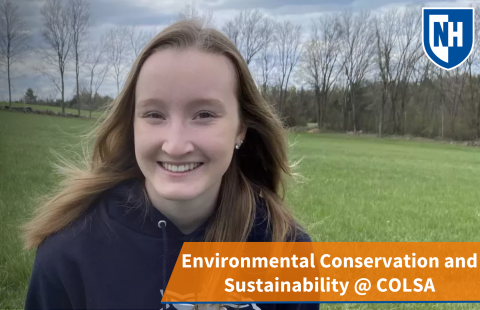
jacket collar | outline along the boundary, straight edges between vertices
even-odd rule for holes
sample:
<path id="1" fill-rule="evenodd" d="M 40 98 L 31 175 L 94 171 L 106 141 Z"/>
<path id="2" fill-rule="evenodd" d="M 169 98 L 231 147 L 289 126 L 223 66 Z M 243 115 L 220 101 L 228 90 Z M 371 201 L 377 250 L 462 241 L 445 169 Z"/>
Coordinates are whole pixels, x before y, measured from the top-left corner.
<path id="1" fill-rule="evenodd" d="M 199 241 L 204 235 L 209 222 L 207 221 L 195 231 L 189 234 L 184 234 L 164 215 L 157 209 L 148 202 L 143 194 L 143 179 L 130 179 L 120 183 L 105 193 L 107 213 L 109 217 L 127 227 L 137 232 L 154 237 L 163 238 L 164 236 L 160 227 L 160 223 L 164 221 L 168 239 L 174 239 L 184 241 Z"/>
<path id="2" fill-rule="evenodd" d="M 184 234 L 164 215 L 147 201 L 143 193 L 144 183 L 144 179 L 130 179 L 120 183 L 116 186 L 106 192 L 106 203 L 107 213 L 109 217 L 127 227 L 137 232 L 158 238 L 163 238 L 164 236 L 160 227 L 160 222 L 165 220 L 166 228 L 167 238 L 185 242 L 190 241 L 202 241 L 205 235 L 206 230 L 211 220 L 208 220 L 195 231 L 189 234 Z M 268 212 L 263 198 L 256 196 L 256 216 L 253 227 L 247 241 L 268 241 L 270 237 L 269 231 L 267 225 Z"/>

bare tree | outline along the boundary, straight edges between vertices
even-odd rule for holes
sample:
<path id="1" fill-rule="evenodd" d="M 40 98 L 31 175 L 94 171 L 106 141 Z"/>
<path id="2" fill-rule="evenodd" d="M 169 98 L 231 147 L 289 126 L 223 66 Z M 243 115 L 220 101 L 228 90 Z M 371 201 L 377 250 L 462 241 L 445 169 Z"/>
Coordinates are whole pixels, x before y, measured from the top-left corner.
<path id="1" fill-rule="evenodd" d="M 472 129 L 472 139 L 476 140 L 480 138 L 480 102 L 479 98 L 480 92 L 480 79 L 474 75 L 479 70 L 480 50 L 477 45 L 473 47 L 473 51 L 469 58 L 465 61 L 467 80 L 468 78 L 468 100 L 464 104 L 463 100 L 464 107 L 468 112 L 469 120 L 469 124 Z M 475 7 L 475 39 L 474 37 L 475 42 L 479 42 L 480 38 L 480 6 L 478 3 Z"/>
<path id="2" fill-rule="evenodd" d="M 355 133 L 357 130 L 357 100 L 356 95 L 362 84 L 366 79 L 374 53 L 374 40 L 373 33 L 370 26 L 370 13 L 365 11 L 354 14 L 349 11 L 344 11 L 340 18 L 340 24 L 342 35 L 342 46 L 344 59 L 342 60 L 346 81 L 348 95 L 348 99 L 352 108 L 353 130 Z"/>
<path id="3" fill-rule="evenodd" d="M 443 140 L 445 136 L 445 129 L 448 116 L 449 117 L 450 123 L 450 133 L 453 137 L 455 133 L 455 126 L 460 106 L 465 106 L 465 100 L 467 96 L 466 85 L 468 78 L 470 67 L 468 63 L 460 66 L 450 71 L 446 71 L 437 67 L 432 70 L 437 79 L 437 83 L 435 85 L 435 90 L 440 97 L 441 101 L 440 112 L 440 136 Z"/>
<path id="4" fill-rule="evenodd" d="M 277 54 L 279 75 L 280 97 L 278 104 L 278 109 L 281 114 L 285 104 L 290 75 L 297 64 L 301 54 L 301 26 L 292 24 L 290 21 L 285 21 L 277 25 L 276 30 L 276 34 L 277 38 L 276 43 L 276 50 Z"/>
<path id="5" fill-rule="evenodd" d="M 230 20 L 227 21 L 222 28 L 223 31 L 227 36 L 237 47 L 238 48 L 239 47 L 240 39 L 240 29 L 237 25 L 238 14 L 234 19 Z"/>
<path id="6" fill-rule="evenodd" d="M 265 16 L 257 9 L 253 10 L 243 12 L 243 23 L 241 26 L 243 37 L 242 44 L 240 48 L 245 56 L 247 64 L 248 65 L 259 51 L 263 49 L 265 45 L 269 41 L 265 41 L 265 38 L 270 38 L 261 35 L 264 30 L 265 32 L 265 27 L 267 27 L 267 32 L 269 24 L 264 22 Z M 242 11 L 239 15 L 242 16 Z"/>
<path id="7" fill-rule="evenodd" d="M 385 108 L 388 102 L 390 103 L 390 122 L 392 126 L 392 133 L 399 132 L 403 121 L 403 131 L 405 134 L 406 128 L 406 114 L 405 105 L 408 100 L 409 94 L 409 84 L 415 77 L 417 71 L 416 66 L 422 54 L 421 47 L 421 16 L 418 14 L 419 8 L 414 6 L 409 6 L 401 12 L 397 9 L 391 9 L 382 15 L 375 18 L 374 21 L 376 44 L 376 56 L 382 87 L 382 98 L 380 102 L 378 132 L 381 137 L 384 131 L 384 114 Z M 417 74 L 417 78 L 423 76 Z"/>
<path id="8" fill-rule="evenodd" d="M 449 100 L 449 104 L 446 108 L 449 110 L 450 124 L 450 132 L 453 136 L 455 133 L 456 122 L 460 106 L 463 102 L 465 89 L 466 83 L 468 66 L 463 65 L 458 67 L 453 70 L 446 72 L 446 76 L 449 82 L 447 90 L 447 95 Z"/>
<path id="9" fill-rule="evenodd" d="M 106 40 L 107 44 L 107 61 L 109 65 L 113 70 L 113 75 L 116 81 L 117 91 L 117 96 L 120 92 L 120 89 L 123 79 L 126 67 L 125 63 L 128 58 L 128 44 L 127 27 L 118 25 L 109 30 L 107 36 Z"/>
<path id="10" fill-rule="evenodd" d="M 151 33 L 135 25 L 131 25 L 133 26 L 127 26 L 126 28 L 126 32 L 131 50 L 131 54 L 134 61 L 137 58 L 141 51 L 152 37 Z"/>
<path id="11" fill-rule="evenodd" d="M 396 44 L 396 56 L 392 66 L 393 81 L 390 85 L 391 117 L 393 133 L 399 132 L 403 121 L 404 134 L 406 129 L 405 105 L 408 100 L 408 89 L 414 73 L 416 65 L 420 58 L 423 52 L 421 48 L 421 17 L 418 13 L 421 7 L 413 6 L 409 6 L 399 15 L 396 35 L 397 39 Z"/>
<path id="12" fill-rule="evenodd" d="M 41 62 L 41 63 L 35 66 L 35 70 L 42 75 L 52 82 L 55 87 L 50 90 L 52 93 L 55 88 L 58 94 L 62 94 L 62 77 L 58 73 L 58 65 L 54 58 L 49 50 L 45 48 L 40 50 L 41 57 L 45 60 Z"/>
<path id="13" fill-rule="evenodd" d="M 267 18 L 263 19 L 262 31 L 260 32 L 261 40 L 265 43 L 261 50 L 259 59 L 261 71 L 261 79 L 262 91 L 265 97 L 267 92 L 267 88 L 270 82 L 271 78 L 272 72 L 275 67 L 277 60 L 275 49 L 275 42 L 276 38 L 275 33 L 276 25 L 274 20 Z"/>
<path id="14" fill-rule="evenodd" d="M 95 103 L 99 88 L 101 87 L 109 70 L 109 66 L 106 60 L 107 52 L 107 47 L 106 40 L 103 36 L 97 44 L 92 44 L 89 46 L 87 56 L 85 62 L 85 69 L 88 70 L 88 86 L 85 88 L 88 89 L 89 96 L 88 100 L 87 105 L 89 112 L 89 116 L 91 119 L 91 112 L 97 106 L 96 101 Z"/>
<path id="15" fill-rule="evenodd" d="M 266 16 L 257 9 L 253 10 L 245 10 L 238 13 L 233 20 L 228 21 L 222 29 L 225 33 L 235 44 L 245 59 L 247 65 L 251 63 L 254 57 L 268 44 L 272 37 L 263 33 L 271 31 L 271 22 L 268 21 Z"/>
<path id="16" fill-rule="evenodd" d="M 447 88 L 449 87 L 448 83 L 445 78 L 445 74 L 443 69 L 437 67 L 432 70 L 434 74 L 438 77 L 438 84 L 436 88 L 436 90 L 441 100 L 440 112 L 441 118 L 441 123 L 440 136 L 442 140 L 444 138 L 445 126 L 445 109 L 447 93 Z"/>
<path id="17" fill-rule="evenodd" d="M 398 9 L 394 8 L 379 16 L 376 16 L 374 20 L 376 44 L 377 61 L 382 87 L 382 97 L 380 103 L 378 122 L 378 136 L 382 138 L 384 127 L 384 112 L 389 96 L 390 83 L 392 82 L 392 69 L 391 69 L 393 53 L 395 53 L 394 49 L 397 44 L 398 14 L 399 16 Z"/>
<path id="18" fill-rule="evenodd" d="M 64 7 L 62 5 L 60 0 L 47 0 L 41 11 L 44 21 L 44 30 L 43 35 L 48 47 L 45 50 L 45 62 L 54 65 L 59 70 L 60 76 L 60 82 L 53 82 L 61 92 L 62 113 L 65 114 L 65 94 L 64 77 L 67 60 L 72 44 L 68 10 Z M 52 79 L 53 75 L 46 73 L 44 73 Z"/>
<path id="19" fill-rule="evenodd" d="M 81 113 L 80 90 L 79 86 L 80 64 L 80 55 L 82 52 L 82 45 L 85 40 L 86 39 L 89 25 L 90 14 L 90 10 L 89 3 L 85 0 L 69 0 L 68 7 L 69 19 L 71 31 L 72 45 L 72 50 L 75 61 L 76 83 L 76 92 L 78 115 L 82 114 Z"/>
<path id="20" fill-rule="evenodd" d="M 415 101 L 418 105 L 420 115 L 418 117 L 419 122 L 419 126 L 416 127 L 422 126 L 425 130 L 424 132 L 432 133 L 432 118 L 428 116 L 429 112 L 429 103 L 431 98 L 435 95 L 430 90 L 433 84 L 432 71 L 434 64 L 428 58 L 424 53 L 420 53 L 421 55 L 416 64 L 413 75 L 414 94 Z"/>
<path id="21" fill-rule="evenodd" d="M 11 69 L 12 65 L 23 58 L 27 51 L 27 41 L 29 37 L 29 32 L 20 17 L 18 11 L 18 6 L 9 0 L 4 0 L 0 2 L 0 64 L 6 67 L 8 84 L 9 104 L 11 108 Z"/>
<path id="22" fill-rule="evenodd" d="M 338 77 L 341 67 L 339 63 L 340 46 L 339 42 L 340 28 L 337 21 L 339 16 L 332 14 L 321 17 L 318 21 L 313 21 L 311 38 L 307 43 L 304 51 L 305 69 L 309 83 L 314 89 L 317 112 L 317 124 L 319 129 L 323 129 L 327 108 L 330 91 Z"/>
<path id="23" fill-rule="evenodd" d="M 215 19 L 214 15 L 212 11 L 200 11 L 197 4 L 195 0 L 193 0 L 193 1 L 186 5 L 185 5 L 183 9 L 179 12 L 178 19 L 195 19 L 199 21 L 206 27 L 214 27 L 215 25 Z"/>

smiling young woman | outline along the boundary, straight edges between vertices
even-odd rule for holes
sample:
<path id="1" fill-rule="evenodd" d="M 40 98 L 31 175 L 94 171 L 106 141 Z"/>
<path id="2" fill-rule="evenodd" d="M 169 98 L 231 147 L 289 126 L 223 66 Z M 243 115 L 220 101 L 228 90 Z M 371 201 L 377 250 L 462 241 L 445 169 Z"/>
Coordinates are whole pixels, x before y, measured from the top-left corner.
<path id="1" fill-rule="evenodd" d="M 228 38 L 216 30 L 203 28 L 196 21 L 180 21 L 168 27 L 148 43 L 133 65 L 123 89 L 93 133 L 94 140 L 93 154 L 83 169 L 69 165 L 63 171 L 65 177 L 58 191 L 53 193 L 36 211 L 32 220 L 24 226 L 27 249 L 37 249 L 26 302 L 26 309 L 75 308 L 167 308 L 160 302 L 183 243 L 187 241 L 311 241 L 304 230 L 297 224 L 283 200 L 285 177 L 292 174 L 287 158 L 287 139 L 282 124 L 271 108 L 262 98 L 241 55 Z M 300 305 L 250 304 L 251 308 L 273 309 L 278 308 L 313 309 L 319 306 L 310 304 Z"/>

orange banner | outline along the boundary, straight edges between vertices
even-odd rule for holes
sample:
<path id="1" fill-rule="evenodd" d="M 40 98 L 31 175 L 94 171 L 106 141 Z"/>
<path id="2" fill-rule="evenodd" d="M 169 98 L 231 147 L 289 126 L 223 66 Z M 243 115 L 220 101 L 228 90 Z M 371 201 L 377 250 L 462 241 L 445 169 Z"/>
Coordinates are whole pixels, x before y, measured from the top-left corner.
<path id="1" fill-rule="evenodd" d="M 480 250 L 480 243 L 401 243 L 340 242 L 336 243 L 185 243 L 182 249 L 167 287 L 163 302 L 331 302 L 354 301 L 358 302 L 379 301 L 389 302 L 396 301 L 480 301 L 480 274 L 477 262 L 477 254 Z"/>

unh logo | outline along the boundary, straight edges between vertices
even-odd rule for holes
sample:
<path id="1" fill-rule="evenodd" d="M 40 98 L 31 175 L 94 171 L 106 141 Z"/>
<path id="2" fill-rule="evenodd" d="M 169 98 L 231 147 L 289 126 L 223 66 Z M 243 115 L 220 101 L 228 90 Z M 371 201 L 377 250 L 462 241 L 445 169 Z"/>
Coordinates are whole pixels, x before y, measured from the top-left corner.
<path id="1" fill-rule="evenodd" d="M 473 50 L 474 44 L 474 8 L 423 8 L 422 20 L 423 40 L 423 45 L 426 56 L 438 66 L 446 70 L 451 70 L 462 64 L 470 55 Z"/>

